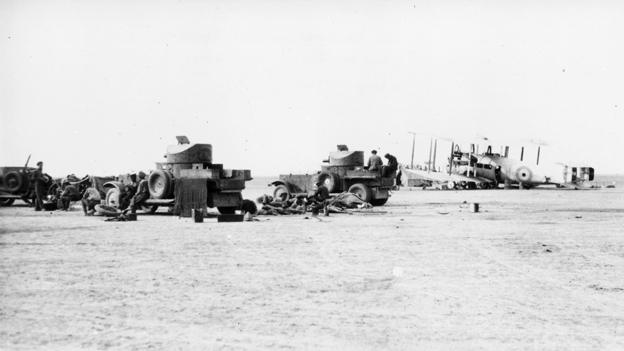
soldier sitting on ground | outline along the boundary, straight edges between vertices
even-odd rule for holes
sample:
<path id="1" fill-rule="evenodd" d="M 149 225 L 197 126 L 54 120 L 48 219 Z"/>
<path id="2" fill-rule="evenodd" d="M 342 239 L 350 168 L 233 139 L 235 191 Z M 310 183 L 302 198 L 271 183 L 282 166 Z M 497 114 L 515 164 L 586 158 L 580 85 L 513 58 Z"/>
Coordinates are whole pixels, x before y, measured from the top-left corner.
<path id="1" fill-rule="evenodd" d="M 316 190 L 308 198 L 308 203 L 310 204 L 310 208 L 312 212 L 312 216 L 317 216 L 322 208 L 327 216 L 328 215 L 327 208 L 327 201 L 330 197 L 329 191 L 322 181 L 317 181 L 316 186 Z"/>
<path id="2" fill-rule="evenodd" d="M 145 178 L 146 178 L 146 174 L 142 171 L 138 173 L 139 182 L 136 193 L 132 198 L 130 202 L 130 209 L 132 214 L 136 213 L 137 208 L 145 203 L 145 201 L 149 199 L 150 195 L 149 191 L 148 182 Z"/>
<path id="3" fill-rule="evenodd" d="M 90 187 L 85 190 L 81 201 L 83 210 L 85 215 L 92 215 L 95 211 L 95 206 L 99 204 L 101 200 L 101 196 L 98 190 L 94 187 Z"/>

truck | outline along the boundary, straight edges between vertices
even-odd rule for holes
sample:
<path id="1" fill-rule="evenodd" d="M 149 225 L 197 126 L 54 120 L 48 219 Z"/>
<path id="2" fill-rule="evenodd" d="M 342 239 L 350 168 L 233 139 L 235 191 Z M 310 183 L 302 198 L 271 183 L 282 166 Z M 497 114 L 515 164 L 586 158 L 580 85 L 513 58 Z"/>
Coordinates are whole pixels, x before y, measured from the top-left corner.
<path id="1" fill-rule="evenodd" d="M 27 166 L 31 156 L 29 156 L 24 166 L 10 166 L 0 167 L 0 206 L 2 207 L 11 206 L 15 200 L 21 200 L 31 205 L 31 200 L 34 196 L 34 185 L 31 181 L 31 175 L 37 168 Z M 54 185 L 54 181 L 50 175 L 44 173 L 43 177 L 45 184 L 47 195 L 53 194 L 52 186 Z"/>
<path id="2" fill-rule="evenodd" d="M 281 174 L 279 179 L 270 183 L 274 187 L 273 196 L 276 200 L 285 200 L 291 197 L 309 193 L 314 190 L 317 183 L 321 182 L 332 193 L 339 193 L 347 191 L 358 195 L 363 201 L 368 202 L 374 206 L 382 206 L 388 201 L 391 191 L 395 185 L 396 171 L 383 166 L 377 170 L 369 170 L 364 167 L 364 151 L 350 151 L 344 146 L 340 144 L 339 150 L 329 154 L 329 158 L 323 161 L 320 171 L 314 174 Z"/>
<path id="3" fill-rule="evenodd" d="M 217 208 L 221 214 L 232 214 L 241 209 L 242 201 L 242 191 L 245 187 L 245 182 L 252 179 L 250 170 L 242 169 L 224 169 L 222 164 L 213 163 L 212 156 L 212 144 L 192 143 L 184 136 L 177 136 L 178 144 L 168 146 L 165 156 L 165 162 L 156 162 L 156 167 L 147 177 L 150 197 L 143 205 L 153 214 L 161 206 L 169 207 L 173 213 L 186 217 L 190 217 L 192 209 Z M 105 201 L 107 206 L 118 208 L 128 206 L 123 200 L 128 198 L 127 193 L 130 176 L 119 176 L 117 180 L 105 183 L 106 193 Z"/>

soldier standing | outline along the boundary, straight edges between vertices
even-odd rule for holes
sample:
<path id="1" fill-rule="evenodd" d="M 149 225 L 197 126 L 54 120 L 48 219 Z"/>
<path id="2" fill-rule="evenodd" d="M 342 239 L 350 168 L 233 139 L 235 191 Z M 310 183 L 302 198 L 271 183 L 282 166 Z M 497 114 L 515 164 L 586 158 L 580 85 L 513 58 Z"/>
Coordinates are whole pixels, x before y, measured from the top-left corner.
<path id="1" fill-rule="evenodd" d="M 43 200 L 46 195 L 45 182 L 42 167 L 43 169 L 43 161 L 39 161 L 37 164 L 37 168 L 32 172 L 31 176 L 31 180 L 34 186 L 34 194 L 33 201 L 35 205 L 35 211 L 41 211 L 43 208 Z"/>
<path id="2" fill-rule="evenodd" d="M 392 155 L 388 153 L 386 153 L 384 157 L 388 160 L 387 165 L 384 170 L 384 172 L 383 176 L 388 177 L 394 172 L 397 171 L 398 167 L 398 162 L 396 158 Z"/>

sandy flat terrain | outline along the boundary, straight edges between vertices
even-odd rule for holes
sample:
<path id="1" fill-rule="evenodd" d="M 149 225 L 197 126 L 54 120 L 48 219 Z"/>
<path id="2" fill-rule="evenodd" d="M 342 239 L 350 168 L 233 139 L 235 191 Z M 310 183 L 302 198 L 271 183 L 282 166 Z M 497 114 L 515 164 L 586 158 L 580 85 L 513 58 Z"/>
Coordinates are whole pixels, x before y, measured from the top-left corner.
<path id="1" fill-rule="evenodd" d="M 167 215 L 140 216 L 138 222 L 104 222 L 102 218 L 82 216 L 81 211 L 37 213 L 27 207 L 0 208 L 0 350 L 64 349 L 271 349 L 517 350 L 624 350 L 624 192 L 620 188 L 591 191 L 518 190 L 502 191 L 398 191 L 377 213 L 323 216 L 322 222 L 302 217 L 261 217 L 259 222 L 218 223 L 212 218 L 201 224 Z M 471 213 L 462 201 L 481 203 L 481 213 Z M 259 194 L 264 189 L 250 189 L 247 198 Z"/>

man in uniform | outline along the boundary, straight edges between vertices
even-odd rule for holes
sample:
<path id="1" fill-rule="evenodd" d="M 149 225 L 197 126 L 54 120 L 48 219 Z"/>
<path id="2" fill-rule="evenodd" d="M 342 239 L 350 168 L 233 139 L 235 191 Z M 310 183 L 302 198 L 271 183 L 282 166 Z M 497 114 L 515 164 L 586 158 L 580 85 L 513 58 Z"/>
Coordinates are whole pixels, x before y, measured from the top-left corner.
<path id="1" fill-rule="evenodd" d="M 122 195 L 120 196 L 119 203 L 119 208 L 124 210 L 130 206 L 130 203 L 137 191 L 137 174 L 130 174 L 129 178 L 131 183 L 125 185 L 124 191 L 122 191 Z"/>
<path id="2" fill-rule="evenodd" d="M 370 171 L 376 171 L 380 169 L 383 164 L 382 158 L 378 156 L 376 150 L 372 150 L 371 153 L 372 155 L 369 157 L 368 162 L 366 168 Z"/>
<path id="3" fill-rule="evenodd" d="M 397 171 L 398 167 L 398 162 L 396 158 L 392 155 L 388 153 L 387 153 L 383 156 L 388 160 L 387 162 L 387 166 L 384 167 L 384 172 L 383 176 L 385 177 L 389 177 L 393 172 Z"/>
<path id="4" fill-rule="evenodd" d="M 149 199 L 150 195 L 149 191 L 148 182 L 145 178 L 146 178 L 146 174 L 142 171 L 138 173 L 139 182 L 136 193 L 132 198 L 130 202 L 131 213 L 136 213 L 136 209 L 140 206 L 143 205 L 146 200 Z"/>
<path id="5" fill-rule="evenodd" d="M 43 168 L 43 161 L 38 161 L 37 164 L 37 168 L 32 172 L 31 176 L 31 180 L 33 183 L 35 192 L 34 193 L 33 201 L 35 205 L 35 211 L 41 211 L 43 208 L 43 200 L 46 196 L 45 181 L 42 168 Z"/>
<path id="6" fill-rule="evenodd" d="M 311 205 L 312 215 L 317 216 L 321 208 L 323 208 L 325 212 L 325 215 L 328 215 L 326 204 L 326 200 L 330 198 L 329 191 L 322 181 L 317 181 L 316 185 L 316 189 L 313 194 L 308 197 L 308 201 Z"/>
<path id="7" fill-rule="evenodd" d="M 101 195 L 98 190 L 94 187 L 90 187 L 85 190 L 81 201 L 83 209 L 85 216 L 92 215 L 95 211 L 95 206 L 99 204 L 101 200 Z"/>
<path id="8" fill-rule="evenodd" d="M 69 210 L 70 205 L 72 201 L 77 201 L 81 199 L 80 192 L 76 185 L 71 184 L 68 180 L 63 182 L 63 189 L 59 200 L 61 209 L 66 211 Z"/>

